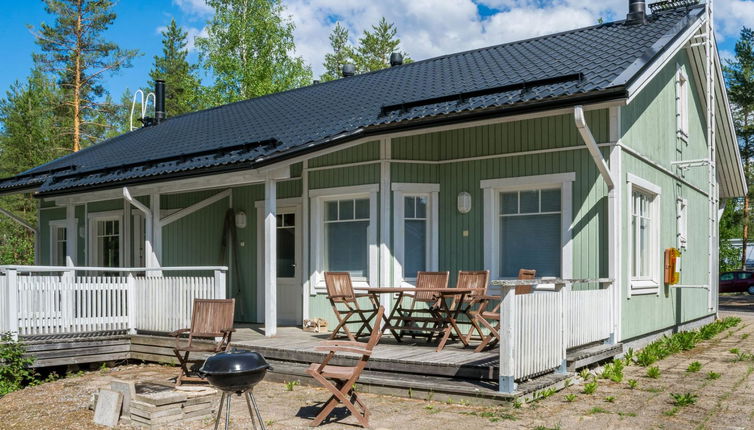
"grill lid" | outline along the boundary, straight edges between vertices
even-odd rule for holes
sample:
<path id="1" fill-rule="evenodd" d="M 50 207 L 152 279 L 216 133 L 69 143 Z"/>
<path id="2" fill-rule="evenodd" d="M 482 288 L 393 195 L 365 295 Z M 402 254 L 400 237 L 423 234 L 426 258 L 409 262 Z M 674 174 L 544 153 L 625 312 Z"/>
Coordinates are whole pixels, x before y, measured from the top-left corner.
<path id="1" fill-rule="evenodd" d="M 208 375 L 213 375 L 234 374 L 261 371 L 266 371 L 270 366 L 261 354 L 252 351 L 233 348 L 232 350 L 216 354 L 207 358 L 199 372 Z"/>

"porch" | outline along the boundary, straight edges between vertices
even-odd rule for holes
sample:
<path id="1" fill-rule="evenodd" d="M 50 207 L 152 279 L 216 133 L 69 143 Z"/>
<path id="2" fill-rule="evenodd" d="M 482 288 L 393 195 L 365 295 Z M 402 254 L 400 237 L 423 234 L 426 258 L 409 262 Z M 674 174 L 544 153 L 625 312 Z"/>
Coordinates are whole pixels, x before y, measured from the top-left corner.
<path id="1" fill-rule="evenodd" d="M 174 342 L 166 333 L 190 325 L 193 298 L 226 298 L 225 267 L 164 267 L 159 269 L 127 268 L 5 266 L 0 281 L 1 332 L 11 331 L 28 343 L 30 353 L 36 356 L 41 366 L 128 359 L 173 363 L 172 349 Z M 621 353 L 621 346 L 613 341 L 616 323 L 612 309 L 614 289 L 609 279 L 537 279 L 532 294 L 518 295 L 514 294 L 516 283 L 533 281 L 492 281 L 492 287 L 501 290 L 501 340 L 499 346 L 477 354 L 457 341 L 441 352 L 435 352 L 435 346 L 417 338 L 398 343 L 388 335 L 384 336 L 369 363 L 367 377 L 375 386 L 436 391 L 450 390 L 486 393 L 492 398 L 524 394 L 544 383 L 548 385 L 566 378 L 571 364 L 587 365 L 590 358 L 605 359 Z M 274 362 L 281 378 L 302 377 L 305 364 L 322 360 L 323 353 L 314 352 L 314 345 L 329 335 L 308 333 L 294 327 L 280 327 L 277 336 L 271 337 L 263 325 L 240 325 L 233 339 L 234 346 L 256 350 Z"/>

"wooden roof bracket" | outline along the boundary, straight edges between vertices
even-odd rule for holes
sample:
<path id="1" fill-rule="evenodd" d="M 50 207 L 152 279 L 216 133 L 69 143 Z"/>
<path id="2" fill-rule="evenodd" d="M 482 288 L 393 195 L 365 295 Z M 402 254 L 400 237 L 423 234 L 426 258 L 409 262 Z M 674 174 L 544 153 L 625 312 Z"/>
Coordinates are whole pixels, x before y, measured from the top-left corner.
<path id="1" fill-rule="evenodd" d="M 0 213 L 1 213 L 11 219 L 11 220 L 25 228 L 34 234 L 38 233 L 37 229 L 32 226 L 22 219 L 6 209 L 0 208 Z"/>
<path id="2" fill-rule="evenodd" d="M 609 190 L 614 189 L 614 183 L 610 173 L 610 169 L 602 155 L 599 149 L 592 133 L 587 124 L 583 108 L 580 104 L 574 107 L 574 117 L 576 126 L 590 153 L 599 171 Z"/>

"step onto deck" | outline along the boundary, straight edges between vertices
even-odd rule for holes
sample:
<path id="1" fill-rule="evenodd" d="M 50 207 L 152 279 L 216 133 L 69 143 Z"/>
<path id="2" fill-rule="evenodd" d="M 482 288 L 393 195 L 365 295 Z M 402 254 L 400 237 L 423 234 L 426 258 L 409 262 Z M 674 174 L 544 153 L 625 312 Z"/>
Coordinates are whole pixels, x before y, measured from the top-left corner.
<path id="1" fill-rule="evenodd" d="M 572 374 L 557 374 L 553 373 L 520 383 L 515 394 L 500 393 L 496 382 L 412 374 L 402 374 L 365 370 L 359 379 L 358 390 L 364 392 L 424 400 L 430 400 L 446 402 L 466 402 L 478 405 L 497 404 L 521 398 L 531 398 L 536 392 L 548 388 L 562 389 L 567 379 L 573 376 Z M 265 379 L 275 382 L 299 381 L 303 385 L 319 386 L 306 372 L 307 364 L 268 360 L 273 368 Z"/>
<path id="2" fill-rule="evenodd" d="M 568 371 L 572 372 L 599 362 L 609 360 L 623 353 L 623 346 L 621 342 L 616 344 L 596 344 L 578 348 L 567 352 L 567 367 Z"/>

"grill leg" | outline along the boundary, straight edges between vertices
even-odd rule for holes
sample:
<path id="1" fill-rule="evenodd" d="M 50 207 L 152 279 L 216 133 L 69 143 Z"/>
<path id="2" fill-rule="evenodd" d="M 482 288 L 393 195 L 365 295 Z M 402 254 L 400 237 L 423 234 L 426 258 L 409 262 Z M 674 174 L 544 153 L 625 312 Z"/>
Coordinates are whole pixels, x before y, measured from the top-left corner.
<path id="1" fill-rule="evenodd" d="M 225 392 L 222 392 L 221 398 L 219 404 L 217 414 L 215 421 L 215 423 L 214 430 L 217 430 L 222 412 L 226 394 Z"/>
<path id="2" fill-rule="evenodd" d="M 251 421 L 252 427 L 255 430 L 257 430 L 256 421 L 250 400 L 250 395 L 248 391 L 247 391 L 244 396 L 244 397 L 246 401 Z M 259 423 L 263 426 L 265 424 L 261 423 Z"/>
<path id="3" fill-rule="evenodd" d="M 225 430 L 228 430 L 229 426 L 230 415 L 231 401 L 232 395 L 233 394 L 229 393 L 226 396 L 226 405 L 225 426 Z"/>
<path id="4" fill-rule="evenodd" d="M 262 430 L 266 430 L 266 428 L 263 420 L 259 411 L 258 406 L 253 395 L 251 391 L 247 391 L 248 400 L 249 399 L 250 399 L 256 413 L 257 418 L 260 424 Z M 252 421 L 253 423 L 253 419 L 252 417 Z"/>

